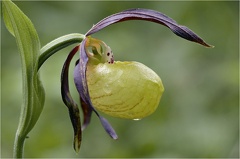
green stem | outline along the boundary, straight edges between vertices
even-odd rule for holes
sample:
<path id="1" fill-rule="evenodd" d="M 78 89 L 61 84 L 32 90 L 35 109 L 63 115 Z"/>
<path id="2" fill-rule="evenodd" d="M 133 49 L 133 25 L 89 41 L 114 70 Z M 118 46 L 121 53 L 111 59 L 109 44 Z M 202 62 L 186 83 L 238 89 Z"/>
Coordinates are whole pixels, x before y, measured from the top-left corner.
<path id="1" fill-rule="evenodd" d="M 23 151 L 24 145 L 25 137 L 19 136 L 19 135 L 17 132 L 16 134 L 14 146 L 13 158 L 22 158 L 23 156 Z"/>
<path id="2" fill-rule="evenodd" d="M 52 55 L 58 51 L 72 44 L 77 43 L 81 43 L 81 42 L 85 37 L 85 35 L 77 33 L 73 33 L 71 34 L 65 35 L 54 40 L 49 43 L 43 47 L 42 48 L 40 51 L 41 55 L 39 57 L 38 65 L 38 69 L 40 69 L 40 68 L 45 61 Z"/>

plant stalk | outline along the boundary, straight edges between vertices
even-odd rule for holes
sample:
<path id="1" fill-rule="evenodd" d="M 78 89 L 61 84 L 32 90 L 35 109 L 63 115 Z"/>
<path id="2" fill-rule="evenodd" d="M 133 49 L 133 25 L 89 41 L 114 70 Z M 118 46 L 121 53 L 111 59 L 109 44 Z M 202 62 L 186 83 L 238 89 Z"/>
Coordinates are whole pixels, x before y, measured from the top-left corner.
<path id="1" fill-rule="evenodd" d="M 16 135 L 14 145 L 13 158 L 22 158 L 23 157 L 23 153 L 24 145 L 25 137 L 19 136 L 19 135 L 17 132 Z"/>
<path id="2" fill-rule="evenodd" d="M 50 42 L 43 47 L 42 47 L 40 51 L 41 55 L 39 57 L 38 65 L 38 69 L 40 69 L 40 68 L 45 61 L 52 55 L 58 51 L 72 44 L 77 43 L 81 43 L 82 41 L 85 37 L 85 35 L 77 33 L 73 33 L 71 34 L 65 35 L 58 38 Z"/>

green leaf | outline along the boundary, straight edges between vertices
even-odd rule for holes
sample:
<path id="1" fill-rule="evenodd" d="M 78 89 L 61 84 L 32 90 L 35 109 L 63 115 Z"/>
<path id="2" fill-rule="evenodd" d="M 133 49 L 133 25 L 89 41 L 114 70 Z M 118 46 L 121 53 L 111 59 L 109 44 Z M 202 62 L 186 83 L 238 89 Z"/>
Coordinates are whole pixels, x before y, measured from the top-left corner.
<path id="1" fill-rule="evenodd" d="M 34 126 L 38 119 L 42 111 L 44 103 L 45 97 L 44 90 L 40 81 L 38 71 L 38 59 L 40 52 L 40 42 L 36 31 L 31 21 L 13 2 L 9 1 L 2 1 L 2 13 L 4 20 L 5 25 L 9 31 L 16 39 L 16 43 L 17 43 L 21 59 L 22 68 L 23 94 L 23 102 L 21 112 L 20 119 L 16 135 L 15 144 L 15 157 L 21 157 L 22 153 L 22 149 L 24 141 L 27 135 L 31 130 Z"/>

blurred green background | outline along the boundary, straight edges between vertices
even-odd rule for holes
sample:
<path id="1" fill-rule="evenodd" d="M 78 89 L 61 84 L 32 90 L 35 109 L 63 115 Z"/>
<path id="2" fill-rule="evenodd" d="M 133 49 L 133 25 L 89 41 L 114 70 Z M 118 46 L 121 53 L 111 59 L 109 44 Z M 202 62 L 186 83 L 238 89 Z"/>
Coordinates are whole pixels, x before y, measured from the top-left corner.
<path id="1" fill-rule="evenodd" d="M 152 9 L 162 12 L 174 19 L 179 23 L 188 27 L 199 35 L 206 41 L 216 47 L 212 49 L 208 49 L 196 44 L 182 39 L 176 36 L 166 27 L 153 23 L 141 21 L 129 21 L 110 26 L 92 36 L 106 42 L 113 49 L 115 60 L 128 61 L 139 61 L 154 70 L 162 79 L 165 89 L 162 99 L 156 112 L 152 115 L 139 121 L 135 121 L 110 117 L 102 113 L 109 121 L 118 133 L 119 139 L 115 141 L 106 134 L 97 117 L 94 114 L 90 125 L 83 133 L 83 138 L 80 153 L 76 154 L 72 148 L 73 132 L 67 110 L 61 99 L 60 90 L 60 74 L 63 63 L 68 53 L 73 47 L 69 47 L 50 58 L 41 69 L 41 77 L 46 93 L 46 99 L 45 106 L 39 120 L 26 141 L 25 146 L 25 157 L 69 158 L 88 157 L 199 157 L 203 158 L 212 157 L 223 158 L 238 157 L 239 153 L 239 66 L 239 2 L 235 1 L 229 2 L 195 2 L 191 1 L 175 2 L 154 1 L 150 2 L 110 2 L 87 2 L 79 1 L 67 2 L 61 1 L 43 2 L 14 1 L 32 21 L 38 32 L 42 46 L 60 36 L 75 32 L 83 34 L 101 19 L 111 14 L 130 8 L 145 8 Z M 1 122 L 1 149 L 3 158 L 11 157 L 15 133 L 18 123 L 22 98 L 21 65 L 19 56 L 14 38 L 8 33 L 2 21 L 1 22 Z M 77 101 L 78 95 L 70 77 L 72 94 Z"/>

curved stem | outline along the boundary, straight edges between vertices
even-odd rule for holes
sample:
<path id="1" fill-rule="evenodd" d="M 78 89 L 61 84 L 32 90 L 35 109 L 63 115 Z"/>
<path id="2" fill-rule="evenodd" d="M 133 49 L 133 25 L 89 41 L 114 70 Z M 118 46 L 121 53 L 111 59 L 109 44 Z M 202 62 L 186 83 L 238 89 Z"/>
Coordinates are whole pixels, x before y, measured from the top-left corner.
<path id="1" fill-rule="evenodd" d="M 54 40 L 45 45 L 40 51 L 41 55 L 39 56 L 38 65 L 38 70 L 39 70 L 43 63 L 52 55 L 58 51 L 72 44 L 77 43 L 81 43 L 82 41 L 85 37 L 85 35 L 77 33 L 73 33 L 71 34 L 65 35 Z"/>

